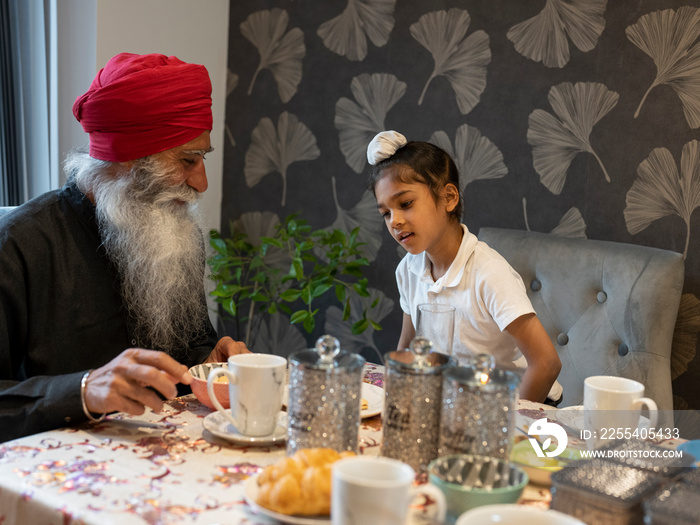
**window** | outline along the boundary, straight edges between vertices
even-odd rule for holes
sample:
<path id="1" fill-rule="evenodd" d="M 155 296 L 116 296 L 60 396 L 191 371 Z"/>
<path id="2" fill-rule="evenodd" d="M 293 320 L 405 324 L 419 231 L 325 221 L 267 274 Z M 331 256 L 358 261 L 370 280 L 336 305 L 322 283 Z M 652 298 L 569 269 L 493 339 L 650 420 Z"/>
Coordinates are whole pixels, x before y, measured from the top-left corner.
<path id="1" fill-rule="evenodd" d="M 56 169 L 52 170 L 50 164 L 52 149 L 50 145 L 50 50 L 52 19 L 56 0 L 7 0 L 0 3 L 1 34 L 0 43 L 0 98 L 2 102 L 0 114 L 0 205 L 17 205 L 52 188 L 57 185 Z"/>

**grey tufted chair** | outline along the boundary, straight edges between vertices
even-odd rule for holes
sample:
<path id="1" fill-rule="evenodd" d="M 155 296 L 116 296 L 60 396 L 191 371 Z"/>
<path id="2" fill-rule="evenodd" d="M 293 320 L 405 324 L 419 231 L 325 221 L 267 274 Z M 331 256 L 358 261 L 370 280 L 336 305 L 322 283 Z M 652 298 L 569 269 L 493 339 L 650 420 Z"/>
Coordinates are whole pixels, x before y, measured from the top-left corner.
<path id="1" fill-rule="evenodd" d="M 522 277 L 538 316 L 553 342 L 562 362 L 562 368 L 558 380 L 564 388 L 564 397 L 560 407 L 583 404 L 583 380 L 590 375 L 614 375 L 633 379 L 645 384 L 645 395 L 655 400 L 660 411 L 660 424 L 672 425 L 673 404 L 670 368 L 672 338 L 684 280 L 684 262 L 681 254 L 665 250 L 616 242 L 566 238 L 550 234 L 492 228 L 481 228 L 478 237 L 502 255 Z"/>
<path id="2" fill-rule="evenodd" d="M 15 206 L 0 206 L 0 217 L 1 217 L 7 214 L 16 208 Z"/>

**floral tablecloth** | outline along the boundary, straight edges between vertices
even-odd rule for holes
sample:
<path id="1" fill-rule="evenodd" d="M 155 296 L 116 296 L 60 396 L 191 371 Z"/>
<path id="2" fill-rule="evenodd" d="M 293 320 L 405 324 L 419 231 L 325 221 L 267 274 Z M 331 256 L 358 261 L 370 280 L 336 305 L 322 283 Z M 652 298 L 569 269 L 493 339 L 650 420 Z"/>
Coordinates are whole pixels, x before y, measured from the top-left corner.
<path id="1" fill-rule="evenodd" d="M 276 522 L 254 512 L 243 498 L 243 481 L 285 455 L 285 443 L 259 447 L 236 444 L 216 437 L 203 428 L 202 421 L 211 411 L 191 395 L 167 402 L 162 413 L 148 412 L 141 416 L 111 415 L 105 421 L 47 432 L 0 444 L 0 525 L 23 524 L 61 525 L 74 524 L 216 524 L 270 524 Z M 360 430 L 360 453 L 378 454 L 381 441 L 381 416 L 363 420 Z M 522 499 L 526 503 L 547 507 L 549 503 L 549 489 L 529 486 Z M 379 386 L 383 385 L 382 367 L 368 365 L 365 371 L 365 381 Z"/>
<path id="2" fill-rule="evenodd" d="M 159 415 L 149 411 L 142 416 L 112 415 L 100 423 L 92 423 L 43 433 L 0 444 L 0 525 L 133 524 L 269 524 L 277 522 L 254 513 L 244 500 L 242 482 L 285 455 L 285 442 L 260 447 L 236 444 L 216 437 L 203 428 L 202 421 L 211 411 L 191 395 L 167 402 Z M 377 416 L 361 422 L 359 451 L 370 454 L 378 454 L 381 437 L 381 417 Z M 365 381 L 383 387 L 382 368 L 369 364 L 365 371 Z"/>

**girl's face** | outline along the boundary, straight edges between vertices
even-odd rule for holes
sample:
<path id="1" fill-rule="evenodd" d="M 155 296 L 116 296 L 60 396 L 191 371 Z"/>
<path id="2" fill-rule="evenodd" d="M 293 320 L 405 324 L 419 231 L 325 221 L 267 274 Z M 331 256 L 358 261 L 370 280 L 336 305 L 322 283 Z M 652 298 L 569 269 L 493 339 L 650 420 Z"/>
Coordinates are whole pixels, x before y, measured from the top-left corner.
<path id="1" fill-rule="evenodd" d="M 447 195 L 436 201 L 427 185 L 416 182 L 398 182 L 393 171 L 400 168 L 391 165 L 383 172 L 374 189 L 378 211 L 382 216 L 389 231 L 396 241 L 412 254 L 435 250 L 439 242 L 452 224 L 449 213 L 455 206 L 454 197 L 449 196 L 453 193 L 449 188 L 453 185 L 448 185 Z M 457 193 L 456 202 L 460 199 Z"/>

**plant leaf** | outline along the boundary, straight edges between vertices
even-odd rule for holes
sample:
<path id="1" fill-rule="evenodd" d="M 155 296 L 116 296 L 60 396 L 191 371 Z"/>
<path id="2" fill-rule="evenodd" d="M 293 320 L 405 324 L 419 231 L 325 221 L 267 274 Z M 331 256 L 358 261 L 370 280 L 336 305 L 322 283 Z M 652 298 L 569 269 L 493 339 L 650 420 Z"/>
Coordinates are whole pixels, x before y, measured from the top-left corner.
<path id="1" fill-rule="evenodd" d="M 224 309 L 231 315 L 235 317 L 237 312 L 236 304 L 235 299 L 231 298 L 227 300 L 225 300 L 221 303 Z"/>
<path id="2" fill-rule="evenodd" d="M 366 319 L 360 319 L 360 320 L 353 324 L 351 330 L 352 334 L 357 335 L 358 335 L 365 331 L 370 325 L 369 321 Z"/>
<path id="3" fill-rule="evenodd" d="M 276 130 L 270 119 L 264 116 L 253 131 L 251 144 L 246 153 L 244 171 L 246 182 L 249 188 L 255 186 L 264 176 L 273 171 L 280 173 L 283 179 L 282 200 L 281 205 L 285 206 L 287 169 L 293 162 L 316 159 L 320 154 L 315 137 L 305 124 L 300 122 L 296 116 L 284 111 L 279 117 Z"/>
<path id="4" fill-rule="evenodd" d="M 560 194 L 566 179 L 566 172 L 573 158 L 580 152 L 587 152 L 593 155 L 599 163 L 608 183 L 610 179 L 600 159 L 594 151 L 590 143 L 590 134 L 594 125 L 608 113 L 617 104 L 619 96 L 616 92 L 611 91 L 603 84 L 591 82 L 582 82 L 573 84 L 567 82 L 551 87 L 547 98 L 559 119 L 538 108 L 530 114 L 527 136 L 528 143 L 533 147 L 533 163 L 542 183 L 554 194 Z"/>
<path id="5" fill-rule="evenodd" d="M 333 286 L 334 285 L 325 283 L 315 287 L 312 292 L 312 297 L 316 298 L 321 296 Z"/>
<path id="6" fill-rule="evenodd" d="M 629 40 L 653 59 L 657 69 L 656 77 L 644 95 L 634 115 L 636 119 L 647 96 L 656 86 L 665 84 L 672 87 L 682 102 L 685 116 L 689 126 L 694 129 L 700 127 L 700 53 L 700 43 L 696 43 L 700 33 L 700 9 L 686 6 L 675 11 L 671 9 L 653 12 L 640 17 L 638 22 L 626 28 L 626 33 Z"/>
<path id="7" fill-rule="evenodd" d="M 410 34 L 432 54 L 435 65 L 417 104 L 421 105 L 429 84 L 436 76 L 444 76 L 453 88 L 458 107 L 462 114 L 468 114 L 478 102 L 486 86 L 486 67 L 491 61 L 488 35 L 480 29 L 464 39 L 470 24 L 470 16 L 466 10 L 453 8 L 448 11 L 442 10 L 428 13 L 420 17 L 419 21 L 410 26 Z"/>
<path id="8" fill-rule="evenodd" d="M 570 56 L 567 34 L 575 46 L 582 52 L 587 52 L 594 48 L 605 27 L 604 17 L 607 0 L 548 0 L 545 6 L 539 14 L 512 27 L 507 33 L 507 37 L 513 44 L 518 53 L 536 62 L 542 62 L 544 66 L 562 68 L 568 63 Z"/>
<path id="9" fill-rule="evenodd" d="M 351 90 L 356 102 L 343 97 L 338 100 L 335 107 L 334 125 L 339 132 L 340 148 L 348 165 L 357 173 L 361 173 L 365 167 L 367 162 L 366 151 L 367 145 L 376 133 L 385 129 L 384 122 L 387 112 L 405 95 L 406 83 L 399 81 L 394 75 L 379 73 L 374 74 L 362 74 L 354 77 L 351 83 Z"/>
<path id="10" fill-rule="evenodd" d="M 210 238 L 210 245 L 220 254 L 225 256 L 227 253 L 227 247 L 225 241 L 219 238 L 212 238 L 214 237 Z"/>
<path id="11" fill-rule="evenodd" d="M 310 313 L 306 310 L 300 310 L 293 313 L 290 319 L 290 323 L 294 324 L 305 320 L 309 317 Z"/>
<path id="12" fill-rule="evenodd" d="M 666 148 L 656 148 L 639 166 L 637 170 L 638 177 L 626 195 L 626 206 L 623 213 L 628 231 L 632 234 L 638 233 L 659 218 L 676 214 L 685 221 L 687 229 L 684 257 L 686 257 L 690 238 L 690 219 L 693 212 L 700 204 L 700 142 L 694 140 L 685 144 L 681 152 L 680 175 L 674 158 Z"/>
<path id="13" fill-rule="evenodd" d="M 261 245 L 265 238 L 273 236 L 279 223 L 279 218 L 276 214 L 267 211 L 261 212 L 245 212 L 231 225 L 236 232 L 241 232 L 245 234 L 249 243 L 255 246 Z M 266 265 L 279 269 L 285 268 L 289 265 L 290 261 L 289 257 L 285 251 L 276 248 L 269 248 L 265 254 L 264 261 Z"/>
<path id="14" fill-rule="evenodd" d="M 324 326 L 325 333 L 333 334 L 342 341 L 344 349 L 358 353 L 365 349 L 371 349 L 378 355 L 378 362 L 383 362 L 382 356 L 386 349 L 380 352 L 374 342 L 373 337 L 375 329 L 372 324 L 361 334 L 352 333 L 352 325 L 363 319 L 363 312 L 375 301 L 379 300 L 377 307 L 369 310 L 373 321 L 380 322 L 392 313 L 395 304 L 393 300 L 386 297 L 382 291 L 375 289 L 369 289 L 370 297 L 366 298 L 351 296 L 350 300 L 351 306 L 350 324 L 344 321 L 341 309 L 335 306 L 329 307 L 326 312 L 326 320 Z"/>
<path id="15" fill-rule="evenodd" d="M 317 32 L 326 47 L 333 52 L 354 61 L 362 61 L 367 55 L 367 36 L 377 48 L 385 45 L 394 26 L 394 7 L 397 0 L 348 0 L 347 6 L 342 14 L 321 24 Z"/>
<path id="16" fill-rule="evenodd" d="M 289 289 L 279 294 L 280 299 L 285 300 L 283 301 L 291 302 L 295 301 L 301 297 L 301 291 L 297 289 Z"/>
<path id="17" fill-rule="evenodd" d="M 298 28 L 294 28 L 285 33 L 289 20 L 287 12 L 281 9 L 274 8 L 252 13 L 240 26 L 242 34 L 257 48 L 260 55 L 260 63 L 251 81 L 248 91 L 250 96 L 258 73 L 264 69 L 269 69 L 276 81 L 278 93 L 282 102 L 287 103 L 296 93 L 297 87 L 302 77 L 302 59 L 305 55 L 304 33 Z"/>
<path id="18" fill-rule="evenodd" d="M 315 327 L 315 317 L 314 317 L 310 315 L 305 318 L 303 322 L 303 326 L 307 333 L 311 333 L 314 329 Z"/>
<path id="19" fill-rule="evenodd" d="M 430 142 L 444 149 L 454 160 L 460 173 L 461 187 L 463 191 L 470 182 L 483 179 L 496 179 L 504 176 L 509 172 L 503 161 L 503 156 L 500 150 L 488 139 L 482 136 L 479 130 L 464 123 L 457 129 L 454 148 L 445 131 L 437 131 L 430 137 Z"/>

